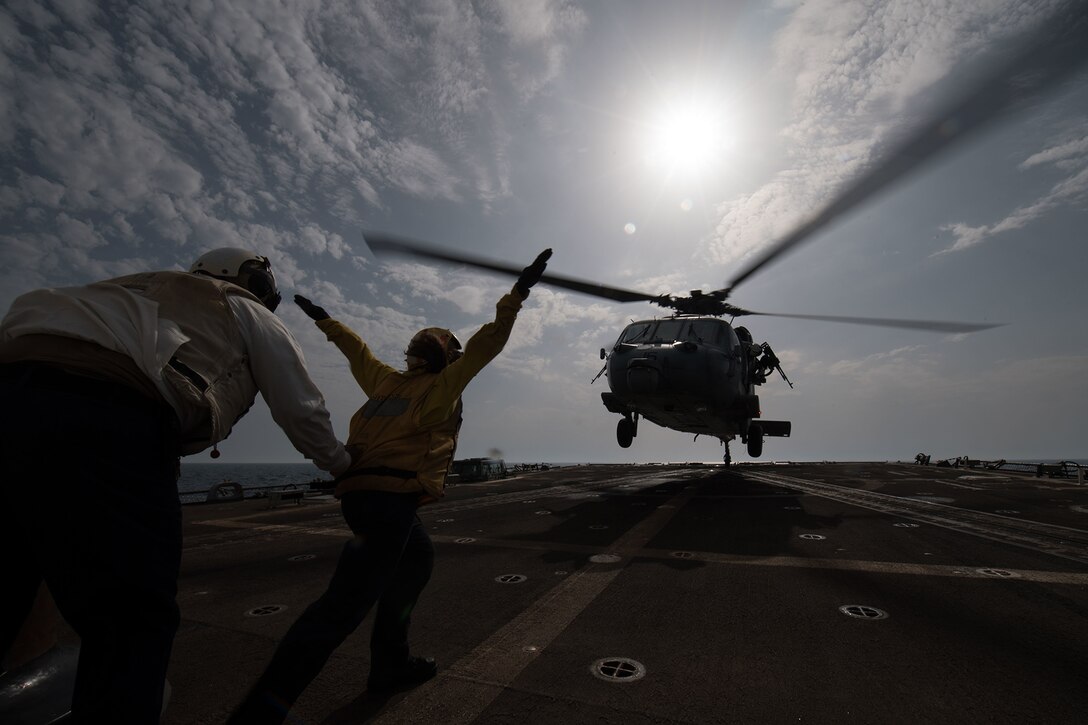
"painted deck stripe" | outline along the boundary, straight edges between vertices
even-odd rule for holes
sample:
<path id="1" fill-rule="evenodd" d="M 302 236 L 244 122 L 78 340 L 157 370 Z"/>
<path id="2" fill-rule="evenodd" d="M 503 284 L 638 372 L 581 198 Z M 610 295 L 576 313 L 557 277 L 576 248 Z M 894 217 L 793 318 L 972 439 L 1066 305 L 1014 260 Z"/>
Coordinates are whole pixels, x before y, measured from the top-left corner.
<path id="1" fill-rule="evenodd" d="M 472 723 L 513 681 L 616 578 L 628 562 L 624 559 L 615 564 L 588 563 L 568 577 L 452 666 L 441 671 L 436 679 L 413 691 L 373 722 L 386 724 L 410 722 L 456 724 Z M 671 508 L 659 508 L 617 540 L 608 552 L 637 550 L 646 545 L 672 518 L 691 497 L 689 492 L 670 499 Z"/>

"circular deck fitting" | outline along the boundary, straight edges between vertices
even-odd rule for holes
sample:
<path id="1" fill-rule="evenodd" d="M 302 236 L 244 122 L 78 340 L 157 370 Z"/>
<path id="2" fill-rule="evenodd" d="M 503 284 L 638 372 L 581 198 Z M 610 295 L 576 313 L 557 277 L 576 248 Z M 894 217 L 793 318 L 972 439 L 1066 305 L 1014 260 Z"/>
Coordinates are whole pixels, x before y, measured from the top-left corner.
<path id="1" fill-rule="evenodd" d="M 611 554 L 598 554 L 590 557 L 590 561 L 594 563 L 615 563 L 620 561 L 621 557 Z"/>
<path id="2" fill-rule="evenodd" d="M 535 515 L 550 515 L 552 512 L 549 510 L 539 510 L 534 512 Z"/>
<path id="3" fill-rule="evenodd" d="M 440 523 L 448 523 L 453 522 L 456 520 L 451 518 L 446 518 L 444 519 L 438 519 L 437 522 Z"/>
<path id="4" fill-rule="evenodd" d="M 469 537 L 460 538 L 456 539 L 454 543 L 463 544 L 467 544 L 475 542 L 477 539 Z"/>
<path id="5" fill-rule="evenodd" d="M 590 524 L 589 529 L 594 530 L 605 530 L 609 528 L 607 525 L 594 524 L 596 525 L 591 525 Z"/>
<path id="6" fill-rule="evenodd" d="M 807 540 L 817 541 L 820 540 L 825 540 L 826 538 L 825 536 L 817 534 L 800 534 L 799 538 Z"/>
<path id="7" fill-rule="evenodd" d="M 687 551 L 675 551 L 671 553 L 671 557 L 682 559 L 690 559 L 694 558 L 694 553 Z"/>
<path id="8" fill-rule="evenodd" d="M 518 574 L 506 574 L 495 578 L 495 582 L 506 584 L 517 584 L 525 582 L 528 577 Z"/>
<path id="9" fill-rule="evenodd" d="M 887 613 L 877 608 L 865 605 L 855 605 L 845 605 L 838 608 L 840 612 L 850 617 L 869 620 L 875 620 L 884 619 L 888 617 Z"/>
<path id="10" fill-rule="evenodd" d="M 647 672 L 645 666 L 633 659 L 621 657 L 607 657 L 595 661 L 590 668 L 591 673 L 600 679 L 610 682 L 632 682 L 643 678 Z"/>
<path id="11" fill-rule="evenodd" d="M 527 500 L 523 500 L 522 503 L 528 504 L 535 503 L 536 501 L 536 499 L 525 499 Z"/>
<path id="12" fill-rule="evenodd" d="M 245 612 L 245 616 L 252 617 L 262 617 L 276 615 L 288 609 L 286 605 L 277 605 L 263 605 Z"/>
<path id="13" fill-rule="evenodd" d="M 988 577 L 997 578 L 1017 578 L 1020 576 L 1013 572 L 1001 569 L 989 568 L 980 568 L 975 570 L 978 573 Z"/>
<path id="14" fill-rule="evenodd" d="M 919 524 L 915 523 L 903 522 L 893 524 L 893 526 L 901 528 L 918 528 Z"/>
<path id="15" fill-rule="evenodd" d="M 293 562 L 306 561 L 315 559 L 317 555 L 309 554 L 303 554 L 290 557 L 286 560 Z"/>

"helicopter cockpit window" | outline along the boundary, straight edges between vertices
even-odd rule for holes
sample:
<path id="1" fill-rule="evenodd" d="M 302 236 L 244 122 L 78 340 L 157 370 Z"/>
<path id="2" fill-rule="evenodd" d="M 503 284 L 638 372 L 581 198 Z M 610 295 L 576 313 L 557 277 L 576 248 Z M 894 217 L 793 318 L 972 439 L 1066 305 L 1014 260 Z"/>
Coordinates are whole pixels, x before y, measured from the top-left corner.
<path id="1" fill-rule="evenodd" d="M 644 323 L 635 323 L 628 326 L 623 332 L 619 342 L 622 343 L 629 343 L 646 342 L 649 338 L 648 334 L 650 329 L 654 324 L 650 322 Z"/>
<path id="2" fill-rule="evenodd" d="M 648 337 L 648 341 L 656 343 L 685 342 L 696 342 L 719 347 L 723 345 L 723 324 L 717 320 L 703 319 L 681 319 L 661 320 L 652 334 Z"/>
<path id="3" fill-rule="evenodd" d="M 674 319 L 660 321 L 652 334 L 651 341 L 655 343 L 667 343 L 675 341 L 683 341 L 689 339 L 688 332 L 688 327 L 691 321 Z"/>
<path id="4" fill-rule="evenodd" d="M 724 327 L 723 323 L 717 320 L 708 320 L 704 319 L 692 321 L 689 333 L 689 338 L 693 338 L 698 342 L 717 347 L 723 347 L 725 343 L 724 340 Z"/>

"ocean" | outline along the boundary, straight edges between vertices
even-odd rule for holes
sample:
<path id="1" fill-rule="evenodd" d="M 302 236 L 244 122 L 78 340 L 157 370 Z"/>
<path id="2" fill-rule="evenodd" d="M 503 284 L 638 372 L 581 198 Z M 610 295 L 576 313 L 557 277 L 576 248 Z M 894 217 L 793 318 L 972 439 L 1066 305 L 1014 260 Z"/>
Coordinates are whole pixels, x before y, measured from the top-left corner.
<path id="1" fill-rule="evenodd" d="M 308 490 L 311 481 L 318 479 L 331 483 L 332 477 L 309 462 L 295 463 L 241 463 L 235 464 L 213 463 L 189 463 L 182 460 L 178 487 L 180 499 L 184 503 L 204 502 L 209 489 L 225 481 L 231 481 L 243 487 L 248 497 L 253 495 L 252 490 L 273 488 L 293 484 L 300 490 Z M 551 466 L 582 465 L 575 463 L 552 463 Z M 507 462 L 508 467 L 512 470 L 515 463 Z"/>
<path id="2" fill-rule="evenodd" d="M 308 489 L 310 481 L 315 479 L 330 480 L 330 476 L 309 462 L 295 463 L 248 463 L 230 464 L 208 463 L 183 463 L 178 484 L 179 494 L 183 503 L 203 501 L 209 489 L 224 481 L 233 481 L 247 490 L 282 486 L 293 484 L 300 490 Z"/>

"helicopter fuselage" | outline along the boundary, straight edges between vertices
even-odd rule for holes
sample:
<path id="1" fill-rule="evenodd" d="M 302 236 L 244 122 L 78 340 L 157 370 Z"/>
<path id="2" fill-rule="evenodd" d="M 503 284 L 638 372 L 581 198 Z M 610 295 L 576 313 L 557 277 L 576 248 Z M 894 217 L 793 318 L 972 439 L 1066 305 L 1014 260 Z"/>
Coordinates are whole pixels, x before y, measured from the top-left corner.
<path id="1" fill-rule="evenodd" d="M 790 423 L 783 421 L 764 421 L 760 419 L 759 401 L 753 389 L 766 380 L 767 345 L 755 345 L 745 328 L 734 328 L 724 320 L 714 317 L 680 315 L 663 319 L 635 321 L 626 327 L 610 352 L 605 353 L 605 371 L 611 392 L 601 393 L 604 404 L 612 412 L 623 415 L 617 434 L 621 446 L 629 447 L 639 415 L 663 427 L 683 432 L 717 437 L 725 442 L 739 436 L 747 443 L 750 434 L 758 436 L 760 452 L 763 435 L 789 435 Z"/>

